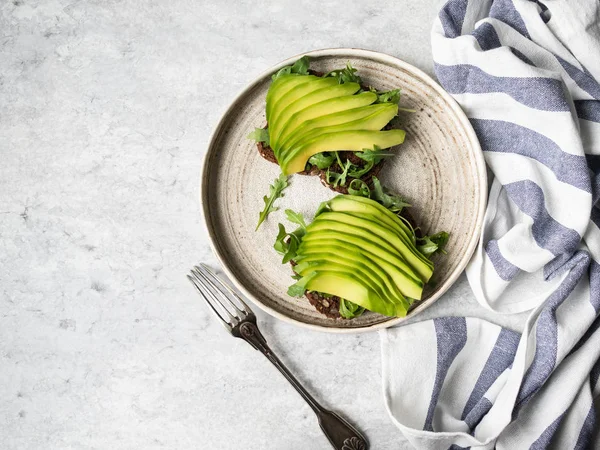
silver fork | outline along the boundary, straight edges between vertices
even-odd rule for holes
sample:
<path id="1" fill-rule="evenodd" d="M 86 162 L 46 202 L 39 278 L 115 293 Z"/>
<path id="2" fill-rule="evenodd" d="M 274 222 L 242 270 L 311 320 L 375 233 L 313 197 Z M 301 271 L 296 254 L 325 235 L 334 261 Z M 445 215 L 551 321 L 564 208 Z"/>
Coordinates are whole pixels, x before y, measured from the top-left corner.
<path id="1" fill-rule="evenodd" d="M 234 336 L 243 339 L 264 355 L 283 375 L 305 400 L 317 416 L 320 427 L 335 450 L 368 450 L 368 442 L 355 428 L 337 414 L 322 407 L 305 389 L 272 351 L 257 326 L 255 315 L 245 302 L 204 263 L 194 267 L 187 277 L 195 287 L 227 330 Z"/>

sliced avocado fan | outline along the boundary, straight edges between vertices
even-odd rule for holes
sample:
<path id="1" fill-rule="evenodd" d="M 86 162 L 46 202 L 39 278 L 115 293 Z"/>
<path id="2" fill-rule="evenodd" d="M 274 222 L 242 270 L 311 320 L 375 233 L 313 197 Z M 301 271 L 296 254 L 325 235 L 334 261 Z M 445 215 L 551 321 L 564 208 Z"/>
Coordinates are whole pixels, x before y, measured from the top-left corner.
<path id="1" fill-rule="evenodd" d="M 321 152 L 346 150 L 355 151 L 377 148 L 385 149 L 403 143 L 406 133 L 402 130 L 380 131 L 398 112 L 398 105 L 394 103 L 376 104 L 377 96 L 374 92 L 360 92 L 361 86 L 353 81 L 340 84 L 339 79 L 332 77 L 317 77 L 313 75 L 288 74 L 280 76 L 271 84 L 266 100 L 266 111 L 271 147 L 284 175 L 304 171 L 309 157 Z"/>
<path id="2" fill-rule="evenodd" d="M 315 291 L 345 299 L 371 311 L 389 316 L 405 316 L 413 301 L 421 299 L 424 285 L 431 278 L 434 264 L 417 250 L 414 234 L 401 219 L 374 200 L 350 195 L 339 195 L 321 205 L 313 222 L 308 226 L 297 250 L 294 271 L 302 277 L 297 283 L 309 291 Z"/>

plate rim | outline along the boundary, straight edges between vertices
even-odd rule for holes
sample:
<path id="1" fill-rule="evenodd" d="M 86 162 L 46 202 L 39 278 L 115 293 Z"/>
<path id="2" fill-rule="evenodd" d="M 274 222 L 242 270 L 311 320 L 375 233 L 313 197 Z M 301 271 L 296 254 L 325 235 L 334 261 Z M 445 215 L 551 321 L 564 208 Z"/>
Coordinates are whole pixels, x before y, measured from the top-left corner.
<path id="1" fill-rule="evenodd" d="M 211 132 L 201 163 L 199 192 L 200 210 L 203 224 L 208 236 L 211 249 L 223 271 L 238 290 L 255 305 L 270 315 L 287 323 L 315 331 L 342 334 L 351 334 L 382 330 L 399 324 L 411 318 L 431 306 L 452 287 L 463 272 L 475 251 L 479 242 L 486 208 L 488 181 L 485 161 L 478 138 L 466 114 L 449 93 L 445 91 L 437 81 L 420 69 L 394 56 L 382 52 L 360 48 L 342 47 L 335 47 L 307 51 L 287 58 L 259 74 L 232 99 Z M 423 79 L 430 86 L 448 103 L 463 127 L 474 150 L 475 165 L 481 175 L 479 179 L 479 188 L 482 193 L 479 200 L 475 229 L 465 253 L 444 286 L 425 302 L 419 305 L 407 316 L 394 318 L 375 324 L 350 328 L 330 327 L 313 324 L 292 318 L 266 305 L 249 292 L 229 268 L 224 257 L 215 243 L 214 231 L 210 225 L 209 202 L 203 200 L 207 191 L 208 169 L 208 162 L 213 152 L 215 141 L 221 130 L 227 117 L 232 113 L 237 102 L 259 84 L 263 82 L 264 78 L 270 76 L 278 70 L 294 62 L 304 56 L 315 57 L 334 56 L 361 57 L 399 66 Z"/>

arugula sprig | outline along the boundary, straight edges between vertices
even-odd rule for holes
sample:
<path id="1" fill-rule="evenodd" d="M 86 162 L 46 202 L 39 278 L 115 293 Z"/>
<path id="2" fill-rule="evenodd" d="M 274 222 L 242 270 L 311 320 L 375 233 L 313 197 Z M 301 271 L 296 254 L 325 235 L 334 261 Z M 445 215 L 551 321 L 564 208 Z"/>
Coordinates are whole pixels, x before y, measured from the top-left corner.
<path id="1" fill-rule="evenodd" d="M 348 193 L 351 195 L 360 196 L 370 198 L 370 189 L 367 184 L 363 181 L 359 179 L 353 179 L 350 183 L 348 187 Z"/>
<path id="2" fill-rule="evenodd" d="M 373 187 L 371 190 L 366 183 L 358 179 L 353 180 L 349 185 L 348 192 L 351 195 L 363 196 L 377 201 L 392 212 L 399 215 L 404 207 L 408 207 L 412 206 L 401 197 L 391 193 L 381 185 L 381 183 L 377 177 L 373 176 L 372 179 Z"/>
<path id="3" fill-rule="evenodd" d="M 377 95 L 377 99 L 374 103 L 393 103 L 398 104 L 400 99 L 400 89 L 396 89 L 388 91 L 379 91 L 372 87 L 369 87 L 369 91 L 374 93 Z"/>
<path id="4" fill-rule="evenodd" d="M 354 82 L 362 85 L 362 80 L 356 73 L 357 69 L 353 68 L 348 61 L 345 68 L 333 70 L 325 74 L 324 77 L 334 77 L 338 79 L 338 83 L 341 84 L 345 83 Z"/>
<path id="5" fill-rule="evenodd" d="M 340 298 L 340 303 L 339 310 L 340 314 L 343 318 L 350 319 L 360 316 L 365 310 L 365 308 L 358 305 L 348 300 Z"/>
<path id="6" fill-rule="evenodd" d="M 253 140 L 257 142 L 261 142 L 267 145 L 268 147 L 270 144 L 270 140 L 269 133 L 268 129 L 262 128 L 255 128 L 251 133 L 247 135 L 247 139 L 249 139 Z"/>
<path id="7" fill-rule="evenodd" d="M 286 66 L 282 68 L 271 76 L 273 81 L 283 75 L 294 74 L 303 75 L 307 75 L 310 63 L 310 60 L 308 56 L 304 56 L 298 60 L 291 66 Z"/>
<path id="8" fill-rule="evenodd" d="M 377 100 L 373 103 L 392 103 L 399 104 L 400 99 L 401 95 L 401 89 L 395 89 L 388 91 L 379 91 L 372 87 L 369 87 L 369 91 L 375 93 L 377 96 Z M 399 107 L 398 110 L 401 111 L 411 112 L 415 112 L 415 109 L 409 108 Z"/>
<path id="9" fill-rule="evenodd" d="M 302 239 L 306 232 L 306 224 L 302 214 L 297 213 L 290 209 L 286 209 L 285 212 L 287 219 L 291 222 L 300 225 L 297 229 L 291 232 L 287 232 L 284 225 L 280 223 L 278 226 L 279 229 L 274 246 L 274 249 L 283 256 L 282 263 L 283 265 L 296 257 L 298 248 Z"/>
<path id="10" fill-rule="evenodd" d="M 284 196 L 283 192 L 285 188 L 289 185 L 287 176 L 281 174 L 269 187 L 269 195 L 262 198 L 265 204 L 264 210 L 259 213 L 259 220 L 255 230 L 257 230 L 271 212 L 277 211 L 279 208 L 274 206 L 274 202 L 279 198 Z"/>
<path id="11" fill-rule="evenodd" d="M 397 214 L 401 212 L 404 207 L 410 207 L 411 205 L 404 200 L 399 196 L 391 193 L 383 187 L 377 177 L 373 177 L 373 189 L 371 193 L 371 198 L 379 202 L 385 207 L 391 211 Z"/>
<path id="12" fill-rule="evenodd" d="M 426 236 L 422 238 L 417 239 L 418 243 L 417 247 L 420 252 L 426 256 L 429 257 L 435 253 L 440 252 L 446 255 L 445 247 L 449 239 L 449 235 L 446 231 L 442 231 L 430 236 Z"/>
<path id="13" fill-rule="evenodd" d="M 316 166 L 318 169 L 323 170 L 330 167 L 336 159 L 336 154 L 328 152 L 321 152 L 323 153 L 318 153 L 310 157 L 308 161 L 311 165 Z"/>
<path id="14" fill-rule="evenodd" d="M 296 283 L 292 284 L 287 290 L 287 294 L 293 297 L 302 297 L 306 290 L 306 286 L 311 279 L 316 275 L 316 271 L 311 273 L 297 279 Z"/>
<path id="15" fill-rule="evenodd" d="M 326 173 L 326 182 L 334 187 L 345 186 L 349 171 L 354 165 L 352 164 L 350 160 L 347 160 L 345 164 L 342 164 L 338 157 L 336 152 L 338 160 L 338 164 L 342 169 L 342 173 L 338 173 L 333 171 L 331 171 L 329 167 Z"/>
<path id="16" fill-rule="evenodd" d="M 394 153 L 381 150 L 378 146 L 374 146 L 373 150 L 364 148 L 362 152 L 355 152 L 355 155 L 364 161 L 365 161 L 365 165 L 361 169 L 356 165 L 354 170 L 349 171 L 349 176 L 353 178 L 360 178 L 372 170 L 375 165 L 385 158 L 389 157 L 394 156 Z"/>
<path id="17" fill-rule="evenodd" d="M 385 158 L 395 155 L 391 152 L 382 150 L 377 146 L 372 149 L 365 148 L 362 152 L 355 152 L 356 156 L 365 161 L 363 166 L 352 163 L 349 159 L 342 163 L 339 152 L 328 152 L 315 154 L 309 159 L 309 163 L 317 166 L 320 170 L 328 169 L 325 174 L 327 183 L 335 187 L 348 185 L 349 178 L 358 179 L 362 177 L 372 170 L 375 165 Z M 341 173 L 331 168 L 335 161 L 341 170 Z"/>

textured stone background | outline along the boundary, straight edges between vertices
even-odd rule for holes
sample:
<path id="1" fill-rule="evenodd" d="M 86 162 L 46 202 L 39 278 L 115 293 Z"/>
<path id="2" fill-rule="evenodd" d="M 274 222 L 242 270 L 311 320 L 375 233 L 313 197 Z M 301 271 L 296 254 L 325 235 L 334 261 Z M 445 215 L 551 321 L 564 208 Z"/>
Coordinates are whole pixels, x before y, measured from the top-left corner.
<path id="1" fill-rule="evenodd" d="M 266 68 L 294 54 L 323 47 L 360 47 L 391 53 L 432 73 L 428 33 L 440 1 L 323 1 L 304 7 L 295 1 L 201 1 L 189 0 L 57 1 L 11 0 L 0 3 L 0 443 L 1 449 L 329 449 L 309 409 L 264 359 L 243 342 L 232 339 L 211 318 L 183 276 L 193 263 L 201 260 L 214 263 L 199 217 L 197 194 L 199 169 L 210 131 L 234 95 Z M 379 343 L 377 334 L 338 336 L 306 331 L 259 314 L 263 330 L 277 352 L 324 403 L 345 413 L 367 434 L 374 449 L 409 448 L 385 412 L 381 394 Z M 486 315 L 474 302 L 464 278 L 421 318 L 447 314 Z"/>

